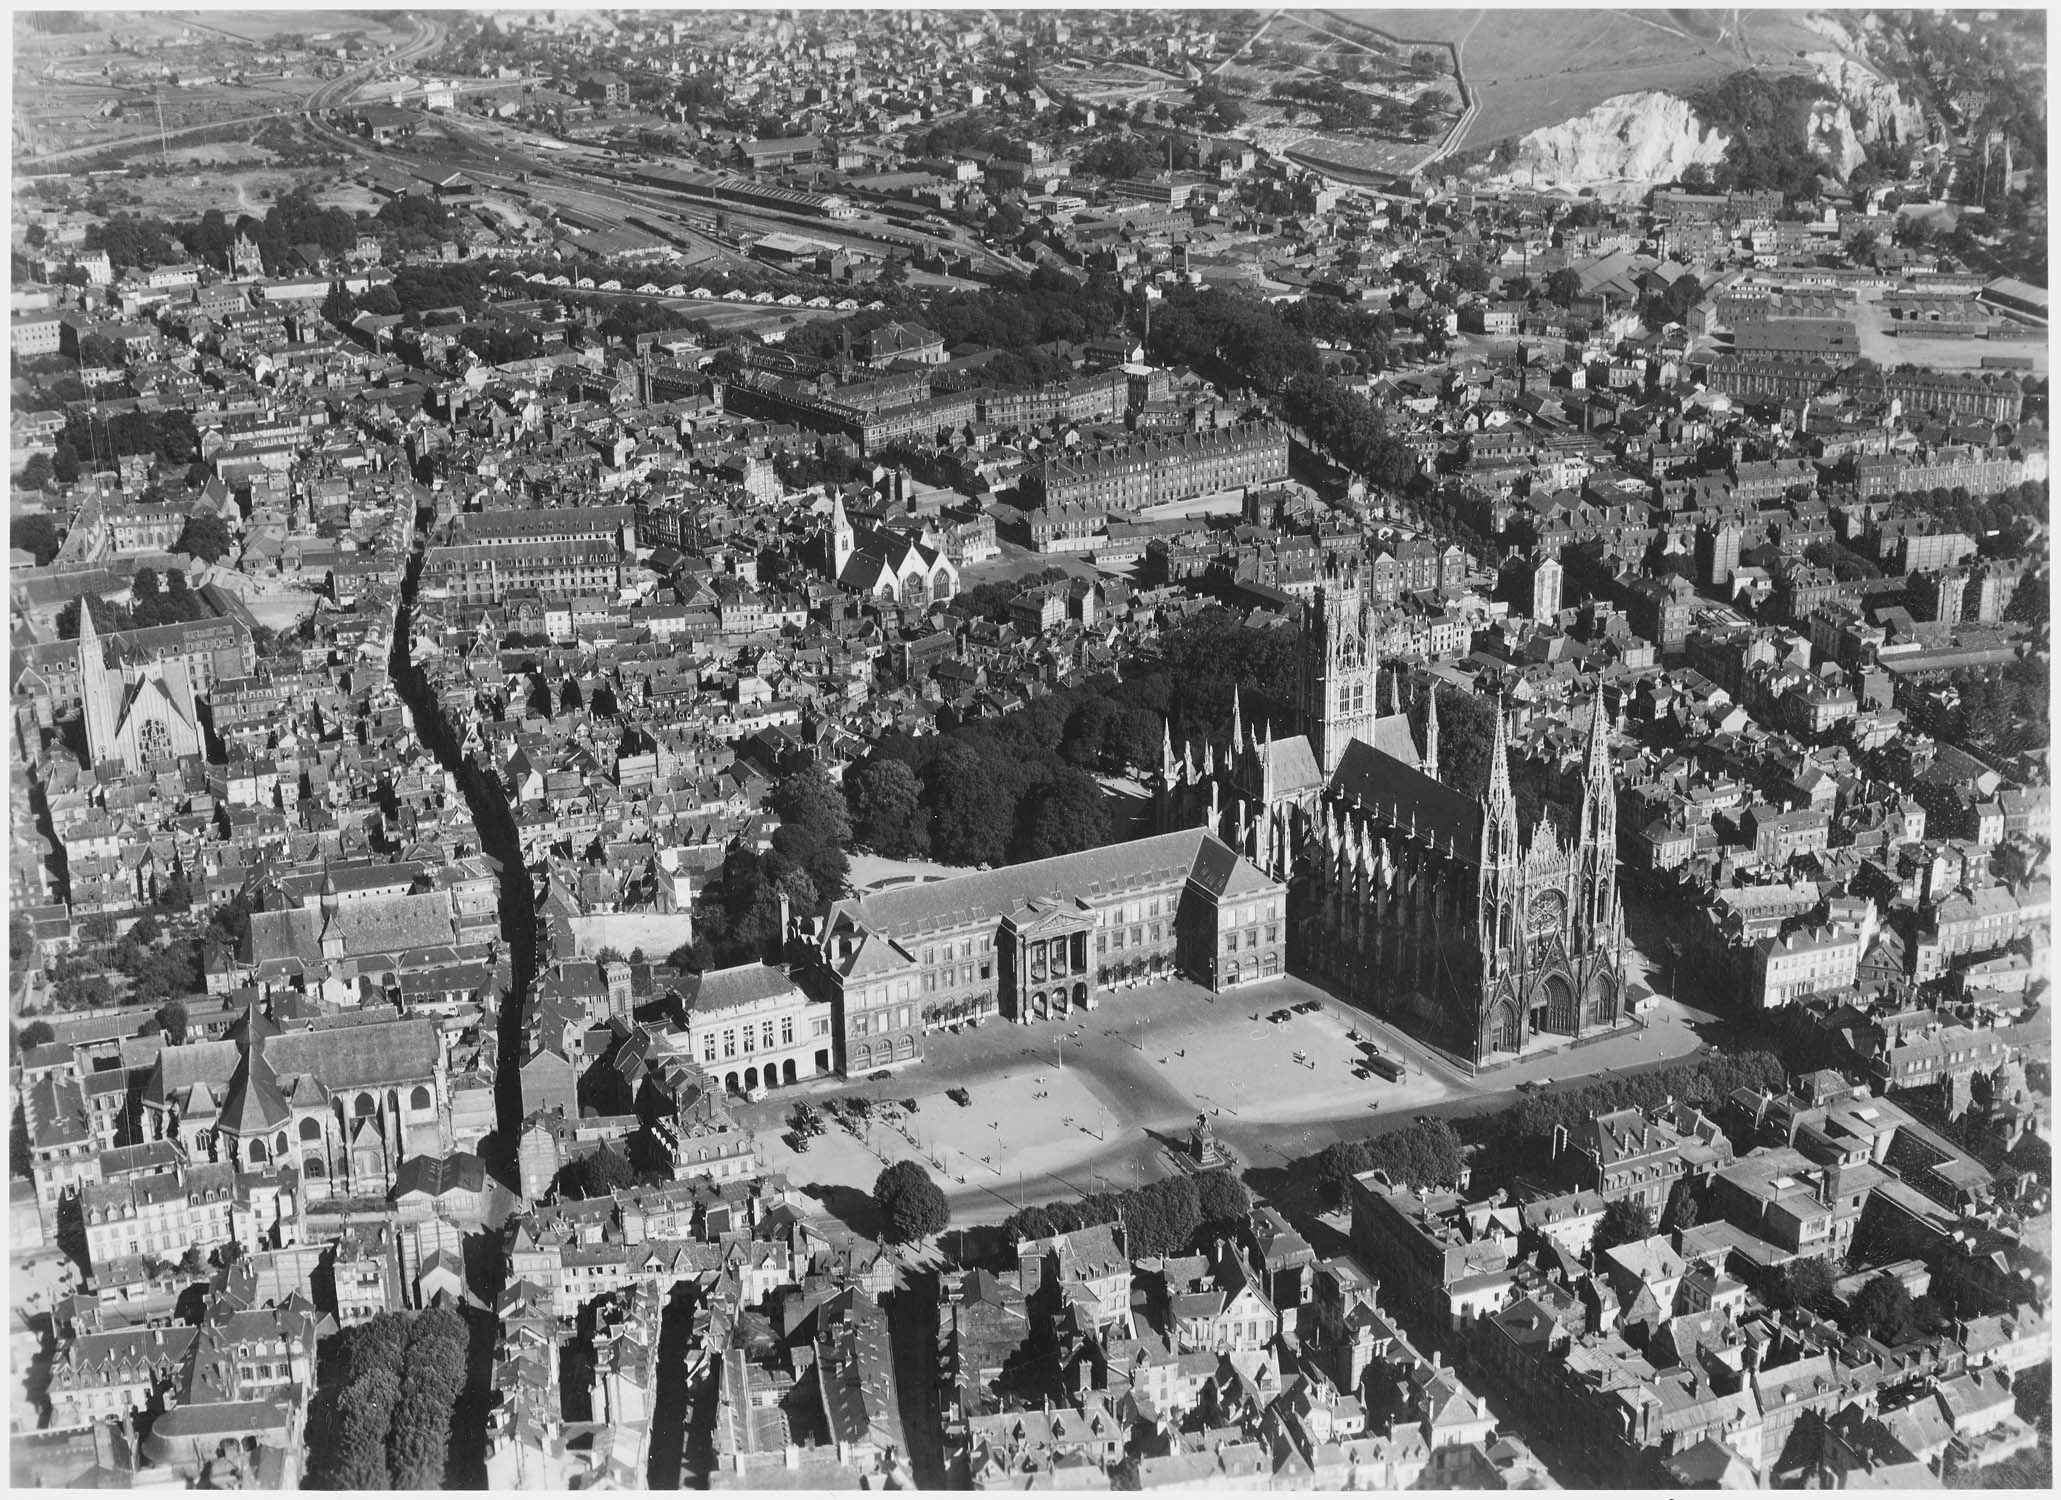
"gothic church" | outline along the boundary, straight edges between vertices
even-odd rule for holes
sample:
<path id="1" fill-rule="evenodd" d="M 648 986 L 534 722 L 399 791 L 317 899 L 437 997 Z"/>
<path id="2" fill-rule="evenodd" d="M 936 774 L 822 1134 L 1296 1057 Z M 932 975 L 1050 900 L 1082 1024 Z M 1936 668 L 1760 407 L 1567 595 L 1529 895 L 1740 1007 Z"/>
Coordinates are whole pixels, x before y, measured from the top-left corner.
<path id="1" fill-rule="evenodd" d="M 1571 845 L 1542 817 L 1527 839 L 1520 836 L 1503 715 L 1497 714 L 1488 791 L 1479 799 L 1458 792 L 1439 777 L 1436 695 L 1428 700 L 1421 748 L 1398 704 L 1378 712 L 1376 633 L 1357 562 L 1331 568 L 1303 622 L 1297 687 L 1298 732 L 1281 738 L 1248 724 L 1235 701 L 1230 745 L 1175 752 L 1169 739 L 1155 793 L 1160 826 L 1167 830 L 1204 824 L 1289 886 L 1290 964 L 1369 1012 L 1402 1023 L 1472 1064 L 1493 1066 L 1550 1037 L 1574 1038 L 1617 1025 L 1625 1015 L 1615 805 L 1600 690 L 1589 731 L 1578 827 Z"/>
<path id="2" fill-rule="evenodd" d="M 192 685 L 183 664 L 176 661 L 147 664 L 132 682 L 126 670 L 108 665 L 106 649 L 86 603 L 82 598 L 77 641 L 83 717 L 90 766 L 113 761 L 132 771 L 204 754 L 204 737 Z"/>

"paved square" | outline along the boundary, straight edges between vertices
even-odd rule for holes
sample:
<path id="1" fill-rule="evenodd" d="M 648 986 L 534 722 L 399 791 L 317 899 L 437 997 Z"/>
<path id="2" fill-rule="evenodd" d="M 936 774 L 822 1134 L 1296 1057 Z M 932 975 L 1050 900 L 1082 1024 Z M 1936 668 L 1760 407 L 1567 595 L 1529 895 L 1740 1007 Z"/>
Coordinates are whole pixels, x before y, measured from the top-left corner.
<path id="1" fill-rule="evenodd" d="M 1119 989 L 1073 1021 L 1019 1026 L 997 1019 L 958 1034 L 933 1034 L 924 1061 L 889 1080 L 784 1090 L 738 1113 L 762 1128 L 766 1165 L 797 1183 L 868 1189 L 883 1164 L 908 1157 L 926 1161 L 953 1201 L 955 1223 L 991 1222 L 1022 1205 L 1134 1185 L 1176 1170 L 1169 1153 L 1202 1113 L 1245 1165 L 1268 1165 L 1310 1150 L 1308 1126 L 1332 1124 L 1327 1136 L 1372 1131 L 1376 1114 L 1402 1114 L 1455 1096 L 1459 1082 L 1442 1070 L 1428 1069 L 1412 1044 L 1291 977 L 1216 996 L 1184 979 Z M 799 1155 L 780 1138 L 795 1100 L 860 1095 L 880 1102 L 857 1136 L 835 1124 Z M 1354 1030 L 1408 1061 L 1409 1075 L 1399 1083 L 1352 1073 L 1362 1054 Z M 913 1097 L 919 1108 L 889 1124 L 881 1119 L 883 1105 Z M 1273 1022 L 1272 1014 L 1314 999 L 1320 1008 Z M 956 1105 L 944 1092 L 955 1085 L 970 1091 L 970 1106 Z"/>

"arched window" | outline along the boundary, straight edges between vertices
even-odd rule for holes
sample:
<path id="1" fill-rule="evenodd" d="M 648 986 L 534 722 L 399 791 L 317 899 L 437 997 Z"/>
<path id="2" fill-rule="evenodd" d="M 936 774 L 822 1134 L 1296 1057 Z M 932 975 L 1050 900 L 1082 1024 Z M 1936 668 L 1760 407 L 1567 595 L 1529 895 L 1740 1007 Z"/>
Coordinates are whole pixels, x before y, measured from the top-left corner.
<path id="1" fill-rule="evenodd" d="M 314 1118 L 310 1117 L 302 1120 L 299 1127 L 299 1133 L 301 1140 L 308 1142 L 320 1141 L 322 1134 L 320 1122 Z"/>
<path id="2" fill-rule="evenodd" d="M 361 1092 L 357 1097 L 355 1104 L 355 1113 L 360 1118 L 372 1116 L 376 1111 L 377 1107 L 375 1097 L 368 1092 Z"/>
<path id="3" fill-rule="evenodd" d="M 427 1087 L 418 1085 L 412 1090 L 409 1101 L 410 1109 L 418 1111 L 424 1111 L 432 1108 L 432 1095 Z"/>
<path id="4" fill-rule="evenodd" d="M 267 1151 L 265 1143 L 262 1139 L 254 1139 L 249 1143 L 247 1155 L 251 1163 L 259 1163 L 267 1160 Z"/>
<path id="5" fill-rule="evenodd" d="M 900 1039 L 897 1050 L 899 1058 L 906 1060 L 915 1057 L 915 1044 L 912 1036 L 905 1036 Z"/>

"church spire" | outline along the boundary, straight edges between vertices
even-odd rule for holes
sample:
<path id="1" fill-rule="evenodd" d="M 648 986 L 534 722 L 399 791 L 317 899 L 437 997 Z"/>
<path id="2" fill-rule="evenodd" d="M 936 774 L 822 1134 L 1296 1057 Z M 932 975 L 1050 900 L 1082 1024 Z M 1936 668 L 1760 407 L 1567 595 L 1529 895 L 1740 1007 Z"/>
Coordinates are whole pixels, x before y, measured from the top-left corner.
<path id="1" fill-rule="evenodd" d="M 1440 780 L 1439 757 L 1439 733 L 1436 700 L 1437 677 L 1433 676 L 1427 694 L 1426 722 L 1422 771 L 1434 780 Z"/>
<path id="2" fill-rule="evenodd" d="M 1611 770 L 1605 726 L 1604 691 L 1600 680 L 1596 686 L 1585 758 L 1585 772 L 1592 781 L 1607 781 Z"/>
<path id="3" fill-rule="evenodd" d="M 1231 744 L 1234 754 L 1243 748 L 1244 737 L 1243 728 L 1241 694 L 1240 687 L 1234 682 L 1231 727 Z"/>
<path id="4" fill-rule="evenodd" d="M 1603 687 L 1599 680 L 1596 690 L 1584 760 L 1583 795 L 1579 842 L 1584 849 L 1598 852 L 1606 862 L 1614 860 L 1616 845 L 1616 812 L 1613 768 L 1609 753 Z"/>
<path id="5" fill-rule="evenodd" d="M 80 678 L 82 711 L 89 768 L 114 755 L 115 703 L 109 683 L 104 650 L 91 609 L 91 598 L 83 594 L 78 599 L 79 617 L 77 638 L 77 657 Z"/>
<path id="6" fill-rule="evenodd" d="M 1507 805 L 1514 809 L 1508 763 L 1508 740 L 1502 699 L 1499 695 L 1495 703 L 1494 733 L 1490 755 L 1490 777 L 1486 794 L 1490 808 L 1495 811 Z"/>

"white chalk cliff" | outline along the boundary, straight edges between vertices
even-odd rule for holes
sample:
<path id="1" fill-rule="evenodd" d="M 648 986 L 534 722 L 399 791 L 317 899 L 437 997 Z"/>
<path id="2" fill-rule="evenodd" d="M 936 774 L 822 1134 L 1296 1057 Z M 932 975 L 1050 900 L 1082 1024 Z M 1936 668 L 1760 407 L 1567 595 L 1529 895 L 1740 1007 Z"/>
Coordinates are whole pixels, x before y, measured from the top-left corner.
<path id="1" fill-rule="evenodd" d="M 1900 145 L 1925 141 L 1928 134 L 1923 106 L 1906 100 L 1897 85 L 1861 61 L 1835 53 L 1811 53 L 1806 58 L 1819 80 L 1832 89 L 1851 112 L 1851 130 L 1863 144 L 1885 139 Z"/>
<path id="2" fill-rule="evenodd" d="M 1571 189 L 1626 183 L 1672 182 L 1694 163 L 1714 167 L 1722 161 L 1730 140 L 1701 122 L 1688 102 L 1664 92 L 1646 91 L 1615 96 L 1564 123 L 1531 131 L 1517 142 L 1513 165 L 1504 175 L 1514 181 Z"/>

